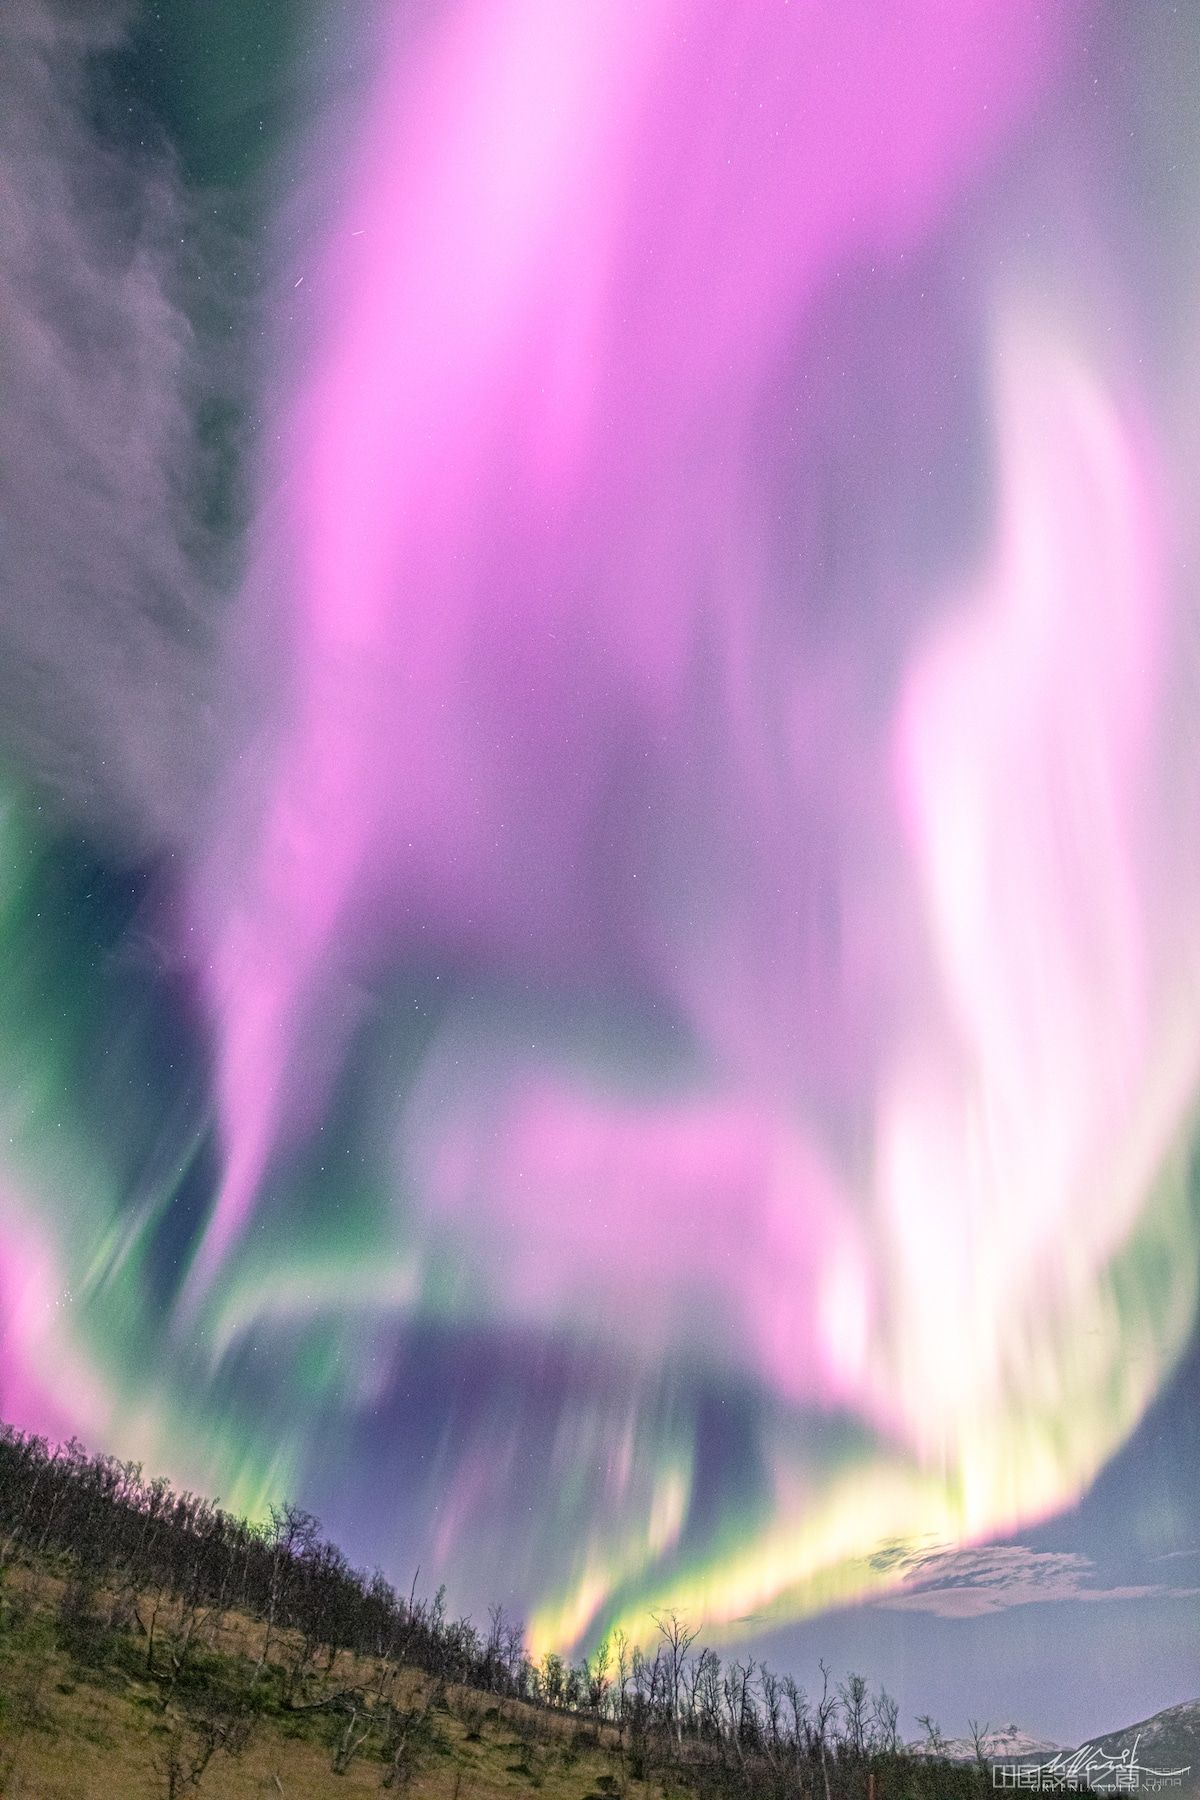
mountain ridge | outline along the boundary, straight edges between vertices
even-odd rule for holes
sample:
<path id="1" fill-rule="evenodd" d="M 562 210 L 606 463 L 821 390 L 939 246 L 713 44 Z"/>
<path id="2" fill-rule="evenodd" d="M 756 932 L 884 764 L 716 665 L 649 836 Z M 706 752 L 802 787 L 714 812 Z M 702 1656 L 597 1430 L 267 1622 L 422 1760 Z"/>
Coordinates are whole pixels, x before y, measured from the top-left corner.
<path id="1" fill-rule="evenodd" d="M 1170 1790 L 1188 1793 L 1200 1791 L 1200 1698 L 1171 1705 L 1142 1720 L 1069 1746 L 1032 1736 L 1013 1723 L 986 1731 L 981 1737 L 978 1750 L 991 1762 L 1024 1762 L 1057 1756 L 1072 1757 L 1090 1749 L 1115 1762 L 1125 1759 L 1136 1763 L 1141 1773 L 1182 1771 L 1179 1788 Z M 943 1757 L 954 1762 L 975 1762 L 978 1753 L 974 1739 L 963 1737 L 941 1740 L 927 1738 L 907 1746 L 912 1754 Z"/>

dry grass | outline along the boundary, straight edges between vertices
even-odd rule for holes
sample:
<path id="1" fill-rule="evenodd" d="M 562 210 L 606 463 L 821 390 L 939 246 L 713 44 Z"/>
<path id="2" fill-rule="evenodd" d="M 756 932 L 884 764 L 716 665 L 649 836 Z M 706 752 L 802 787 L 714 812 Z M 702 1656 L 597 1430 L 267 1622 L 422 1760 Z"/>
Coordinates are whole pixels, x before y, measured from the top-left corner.
<path id="1" fill-rule="evenodd" d="M 137 1638 L 135 1654 L 94 1667 L 77 1665 L 54 1641 L 53 1620 L 64 1584 L 49 1573 L 12 1570 L 7 1592 L 32 1604 L 33 1637 L 0 1660 L 0 1800 L 167 1800 L 166 1760 L 172 1743 L 189 1748 L 192 1725 L 184 1708 L 162 1704 L 161 1689 L 134 1673 L 143 1639 Z M 419 1800 L 492 1800 L 535 1793 L 542 1800 L 575 1800 L 616 1793 L 638 1800 L 661 1796 L 662 1786 L 625 1779 L 615 1732 L 581 1729 L 577 1720 L 508 1701 L 497 1703 L 478 1693 L 451 1689 L 430 1716 L 432 1735 L 408 1784 L 389 1791 Z M 182 1790 L 203 1800 L 311 1800 L 380 1794 L 384 1766 L 377 1755 L 362 1755 L 341 1776 L 332 1773 L 333 1747 L 345 1724 L 335 1714 L 271 1712 L 257 1721 L 246 1749 L 235 1758 L 218 1749 L 196 1787 Z M 232 1613 L 203 1621 L 205 1648 L 221 1656 L 257 1658 L 262 1646 L 262 1626 Z M 371 1687 L 380 1672 L 371 1660 L 342 1655 L 330 1675 L 323 1671 L 307 1683 L 305 1697 L 310 1703 L 334 1691 Z M 417 1671 L 401 1671 L 391 1692 L 398 1705 L 420 1708 L 430 1696 L 429 1680 Z M 285 1666 L 297 1646 L 285 1638 L 276 1646 Z M 160 1612 L 157 1630 L 169 1631 L 174 1621 Z M 44 1628 L 39 1649 L 32 1649 L 39 1620 Z"/>
<path id="2" fill-rule="evenodd" d="M 3 1800 L 163 1800 L 167 1782 L 158 1766 L 168 1733 L 159 1723 L 156 1730 L 125 1697 L 78 1689 L 70 1698 L 56 1694 L 47 1725 L 27 1732 L 15 1749 L 12 1772 L 0 1781 Z M 467 1743 L 462 1728 L 453 1720 L 442 1722 L 449 1747 L 416 1776 L 404 1793 L 425 1800 L 491 1800 L 535 1793 L 543 1800 L 578 1800 L 597 1791 L 596 1777 L 612 1776 L 612 1760 L 586 1752 L 568 1769 L 548 1752 L 538 1754 L 534 1767 L 537 1788 L 519 1767 L 514 1742 L 489 1732 L 479 1743 Z M 343 1777 L 332 1774 L 329 1747 L 286 1738 L 267 1720 L 239 1759 L 217 1756 L 196 1792 L 222 1800 L 312 1800 L 381 1794 L 379 1762 L 357 1761 Z M 633 1781 L 624 1790 L 631 1796 L 648 1796 L 655 1790 Z"/>

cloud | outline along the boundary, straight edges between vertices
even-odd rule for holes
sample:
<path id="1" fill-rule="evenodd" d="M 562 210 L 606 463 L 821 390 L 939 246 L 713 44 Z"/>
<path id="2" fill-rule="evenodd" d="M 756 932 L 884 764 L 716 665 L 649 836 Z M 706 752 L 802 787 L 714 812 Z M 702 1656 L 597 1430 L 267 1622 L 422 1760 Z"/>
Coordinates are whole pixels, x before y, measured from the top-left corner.
<path id="1" fill-rule="evenodd" d="M 947 1619 L 977 1618 L 1017 1606 L 1068 1601 L 1090 1602 L 1193 1597 L 1200 1593 L 1200 1588 L 1150 1584 L 1103 1587 L 1095 1584 L 1096 1566 L 1089 1557 L 1077 1552 L 1036 1551 L 1024 1546 L 993 1546 L 962 1551 L 905 1552 L 901 1546 L 887 1546 L 873 1561 L 876 1567 L 908 1567 L 903 1588 L 874 1603 L 891 1610 L 926 1612 Z"/>
<path id="2" fill-rule="evenodd" d="M 214 592 L 203 571 L 196 507 L 197 399 L 204 390 L 201 340 L 180 297 L 185 272 L 203 299 L 206 291 L 187 203 L 166 148 L 130 126 L 128 104 L 121 105 L 124 142 L 118 144 L 97 125 L 97 55 L 118 43 L 129 8 L 102 0 L 17 0 L 0 15 L 0 314 L 5 321 L 0 370 L 4 394 L 0 438 L 0 757 L 36 783 L 44 799 L 70 817 L 117 831 L 136 848 L 175 839 L 192 814 L 214 735 L 205 728 L 207 686 L 213 667 Z"/>

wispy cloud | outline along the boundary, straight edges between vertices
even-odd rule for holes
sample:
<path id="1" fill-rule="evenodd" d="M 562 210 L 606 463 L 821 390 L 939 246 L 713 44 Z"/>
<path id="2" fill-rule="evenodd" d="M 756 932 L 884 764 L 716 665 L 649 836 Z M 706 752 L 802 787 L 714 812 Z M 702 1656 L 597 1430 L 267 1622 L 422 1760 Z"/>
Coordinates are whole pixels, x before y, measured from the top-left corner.
<path id="1" fill-rule="evenodd" d="M 208 389 L 202 338 L 189 316 L 197 297 L 212 310 L 212 274 L 203 264 L 196 222 L 165 145 L 112 141 L 97 121 L 105 52 L 119 42 L 130 8 L 117 0 L 15 0 L 0 8 L 0 314 L 5 319 L 0 430 L 0 755 L 39 783 L 44 798 L 73 817 L 98 818 L 136 840 L 174 839 L 192 816 L 205 757 L 205 690 L 211 669 L 214 595 L 196 551 L 203 532 L 196 514 L 197 404 Z"/>
<path id="2" fill-rule="evenodd" d="M 1200 1594 L 1199 1587 L 1181 1587 L 1163 1583 L 1105 1586 L 1098 1582 L 1096 1566 L 1089 1557 L 1077 1552 L 1037 1551 L 1024 1546 L 992 1546 L 967 1550 L 906 1551 L 902 1546 L 887 1546 L 874 1561 L 878 1567 L 906 1569 L 903 1587 L 875 1602 L 888 1609 L 927 1612 L 943 1618 L 965 1619 L 976 1618 L 1024 1605 L 1070 1601 L 1091 1602 L 1193 1597 Z"/>

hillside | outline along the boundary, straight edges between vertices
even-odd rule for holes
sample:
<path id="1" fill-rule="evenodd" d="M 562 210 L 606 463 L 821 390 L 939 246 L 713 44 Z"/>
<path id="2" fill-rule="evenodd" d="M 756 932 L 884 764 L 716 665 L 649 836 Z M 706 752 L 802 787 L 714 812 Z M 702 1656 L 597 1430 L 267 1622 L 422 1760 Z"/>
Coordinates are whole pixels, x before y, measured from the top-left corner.
<path id="1" fill-rule="evenodd" d="M 723 1661 L 674 1613 L 657 1620 L 657 1640 L 646 1649 L 616 1634 L 579 1662 L 529 1655 L 521 1626 L 493 1607 L 486 1631 L 447 1615 L 443 1598 L 400 1597 L 381 1575 L 354 1570 L 309 1514 L 284 1506 L 256 1525 L 74 1442 L 61 1448 L 0 1426 L 0 1796 L 30 1800 L 176 1800 L 191 1794 L 301 1796 L 387 1790 L 458 1799 L 533 1792 L 595 1800 L 606 1794 L 807 1800 L 882 1800 L 982 1800 L 979 1769 L 911 1757 L 899 1743 L 896 1702 L 853 1672 L 839 1680 L 823 1665 L 821 1692 L 812 1694 L 753 1659 Z"/>
<path id="2" fill-rule="evenodd" d="M 823 1664 L 812 1693 L 753 1658 L 722 1660 L 674 1613 L 654 1620 L 658 1638 L 643 1648 L 617 1634 L 578 1662 L 529 1655 L 521 1626 L 493 1607 L 486 1630 L 447 1615 L 442 1592 L 431 1601 L 397 1594 L 380 1574 L 354 1570 L 309 1514 L 284 1506 L 256 1525 L 75 1443 L 59 1448 L 0 1426 L 0 1800 L 179 1800 L 190 1795 L 306 1797 L 388 1791 L 452 1800 L 532 1793 L 575 1799 L 669 1800 L 983 1800 L 991 1785 L 971 1747 L 932 1741 L 916 1753 L 900 1744 L 896 1701 L 855 1672 L 839 1678 Z M 1146 1725 L 1141 1755 L 1173 1756 L 1197 1709 L 1175 1708 Z M 986 1755 L 1023 1760 L 1045 1750 L 1011 1729 L 989 1735 Z"/>
<path id="3" fill-rule="evenodd" d="M 268 1623 L 210 1608 L 195 1616 L 185 1603 L 81 1584 L 58 1557 L 8 1568 L 0 1600 L 0 1795 L 5 1800 L 178 1800 L 198 1793 L 222 1800 L 317 1800 L 318 1796 L 397 1792 L 434 1800 L 492 1800 L 535 1793 L 547 1800 L 682 1800 L 689 1796 L 774 1796 L 778 1800 L 859 1800 L 870 1791 L 920 1800 L 983 1800 L 978 1772 L 877 1749 L 857 1753 L 832 1715 L 822 1739 L 760 1735 L 747 1714 L 740 1731 L 718 1741 L 660 1727 L 635 1704 L 617 1721 L 488 1694 L 382 1658 L 314 1648 L 290 1628 L 268 1637 Z"/>
<path id="4" fill-rule="evenodd" d="M 172 1608 L 156 1622 L 162 1653 L 151 1661 L 144 1628 L 123 1631 L 108 1624 L 111 1595 L 81 1609 L 78 1589 L 47 1571 L 16 1570 L 6 1585 L 0 1633 L 0 1795 L 6 1800 L 174 1800 L 197 1793 L 227 1800 L 266 1796 L 294 1800 L 395 1791 L 448 1800 L 479 1800 L 536 1792 L 554 1800 L 619 1792 L 638 1797 L 661 1791 L 635 1775 L 600 1730 L 433 1681 L 418 1671 L 396 1671 L 389 1683 L 381 1664 L 348 1657 L 305 1682 L 303 1698 L 288 1695 L 289 1673 L 303 1646 L 287 1633 L 278 1641 L 278 1658 L 254 1679 L 266 1628 L 238 1615 L 203 1620 L 186 1659 L 179 1660 L 180 1611 Z"/>
<path id="5" fill-rule="evenodd" d="M 1151 1717 L 1093 1740 L 1094 1748 L 1114 1759 L 1135 1755 L 1139 1768 L 1167 1771 L 1188 1768 L 1191 1772 L 1180 1780 L 1184 1792 L 1200 1793 L 1200 1698 L 1166 1708 Z"/>

